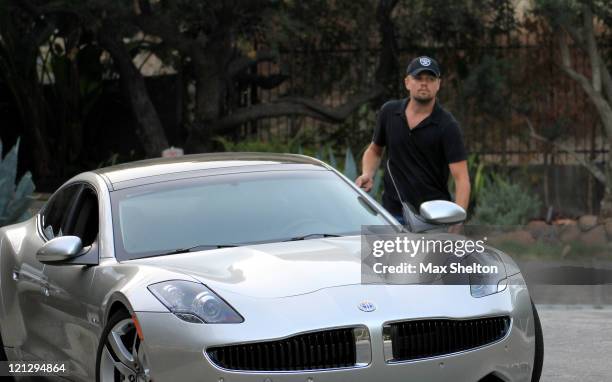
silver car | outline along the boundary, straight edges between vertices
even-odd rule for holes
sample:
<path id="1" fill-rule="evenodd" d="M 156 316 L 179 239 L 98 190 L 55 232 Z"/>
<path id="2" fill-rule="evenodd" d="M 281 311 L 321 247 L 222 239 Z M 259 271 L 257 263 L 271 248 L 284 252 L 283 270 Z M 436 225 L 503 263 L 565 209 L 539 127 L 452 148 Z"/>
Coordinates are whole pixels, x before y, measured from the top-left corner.
<path id="1" fill-rule="evenodd" d="M 315 159 L 299 155 L 237 154 L 198 155 L 133 162 L 79 174 L 62 185 L 33 219 L 0 229 L 0 301 L 1 357 L 8 359 L 14 375 L 38 362 L 58 367 L 42 369 L 45 373 L 79 381 L 331 382 L 364 381 L 405 382 L 409 381 L 510 382 L 538 381 L 541 370 L 543 346 L 539 321 L 523 279 L 514 262 L 504 256 L 506 287 L 475 295 L 473 285 L 395 285 L 362 283 L 361 226 L 388 226 L 400 229 L 396 220 L 364 192 L 331 167 Z"/>

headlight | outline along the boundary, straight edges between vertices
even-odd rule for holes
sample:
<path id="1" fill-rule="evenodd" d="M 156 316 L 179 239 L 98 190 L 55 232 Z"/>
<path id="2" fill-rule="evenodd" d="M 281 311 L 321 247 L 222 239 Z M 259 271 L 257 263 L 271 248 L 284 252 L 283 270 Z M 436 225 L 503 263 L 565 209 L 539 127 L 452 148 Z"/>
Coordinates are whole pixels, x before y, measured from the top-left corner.
<path id="1" fill-rule="evenodd" d="M 243 317 L 221 298 L 203 284 L 188 281 L 178 280 L 173 280 L 149 285 L 148 288 L 155 297 L 179 318 L 185 321 L 195 323 L 240 323 L 244 321 Z"/>
<path id="2" fill-rule="evenodd" d="M 476 298 L 484 297 L 490 295 L 504 291 L 507 286 L 507 277 L 504 263 L 496 253 L 487 250 L 480 254 L 475 253 L 465 260 L 472 261 L 484 271 L 470 274 L 470 291 L 472 296 Z"/>

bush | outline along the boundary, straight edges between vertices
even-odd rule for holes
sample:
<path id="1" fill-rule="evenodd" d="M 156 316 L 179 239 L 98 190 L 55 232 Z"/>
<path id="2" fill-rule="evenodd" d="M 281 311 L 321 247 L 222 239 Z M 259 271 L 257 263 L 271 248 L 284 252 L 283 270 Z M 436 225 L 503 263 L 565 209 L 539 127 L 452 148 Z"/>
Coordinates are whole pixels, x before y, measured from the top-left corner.
<path id="1" fill-rule="evenodd" d="M 525 225 L 533 217 L 538 214 L 541 204 L 538 197 L 517 183 L 512 183 L 497 176 L 493 176 L 493 180 L 486 182 L 480 192 L 472 223 L 482 225 L 508 226 Z"/>
<path id="2" fill-rule="evenodd" d="M 11 224 L 24 220 L 30 217 L 28 210 L 32 198 L 32 194 L 35 187 L 32 181 L 32 177 L 29 171 L 23 175 L 16 186 L 15 185 L 17 170 L 17 164 L 19 140 L 2 160 L 2 144 L 0 141 L 0 226 Z"/>

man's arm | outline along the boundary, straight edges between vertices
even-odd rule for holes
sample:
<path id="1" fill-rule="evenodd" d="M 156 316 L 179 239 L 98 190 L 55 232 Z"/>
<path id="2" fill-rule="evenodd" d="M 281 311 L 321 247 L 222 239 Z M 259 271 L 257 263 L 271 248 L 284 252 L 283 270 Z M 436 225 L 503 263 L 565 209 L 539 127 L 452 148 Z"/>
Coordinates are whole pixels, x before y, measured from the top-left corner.
<path id="1" fill-rule="evenodd" d="M 456 203 L 463 207 L 467 211 L 468 209 L 471 189 L 469 176 L 467 162 L 466 160 L 465 160 L 449 164 L 449 168 L 454 180 L 455 186 L 455 199 Z"/>
<path id="2" fill-rule="evenodd" d="M 372 142 L 369 146 L 364 153 L 362 160 L 362 175 L 357 178 L 355 182 L 357 186 L 363 188 L 366 192 L 370 191 L 373 185 L 373 179 L 380 164 L 383 153 L 384 147 Z"/>

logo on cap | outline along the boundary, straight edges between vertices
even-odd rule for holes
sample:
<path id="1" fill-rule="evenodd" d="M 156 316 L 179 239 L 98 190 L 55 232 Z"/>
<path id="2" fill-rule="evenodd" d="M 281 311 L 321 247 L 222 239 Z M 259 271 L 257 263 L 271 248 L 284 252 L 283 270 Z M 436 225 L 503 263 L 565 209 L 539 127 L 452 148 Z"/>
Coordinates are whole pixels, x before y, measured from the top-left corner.
<path id="1" fill-rule="evenodd" d="M 420 57 L 419 60 L 420 64 L 424 66 L 430 66 L 431 64 L 431 60 L 429 58 L 425 57 Z"/>

